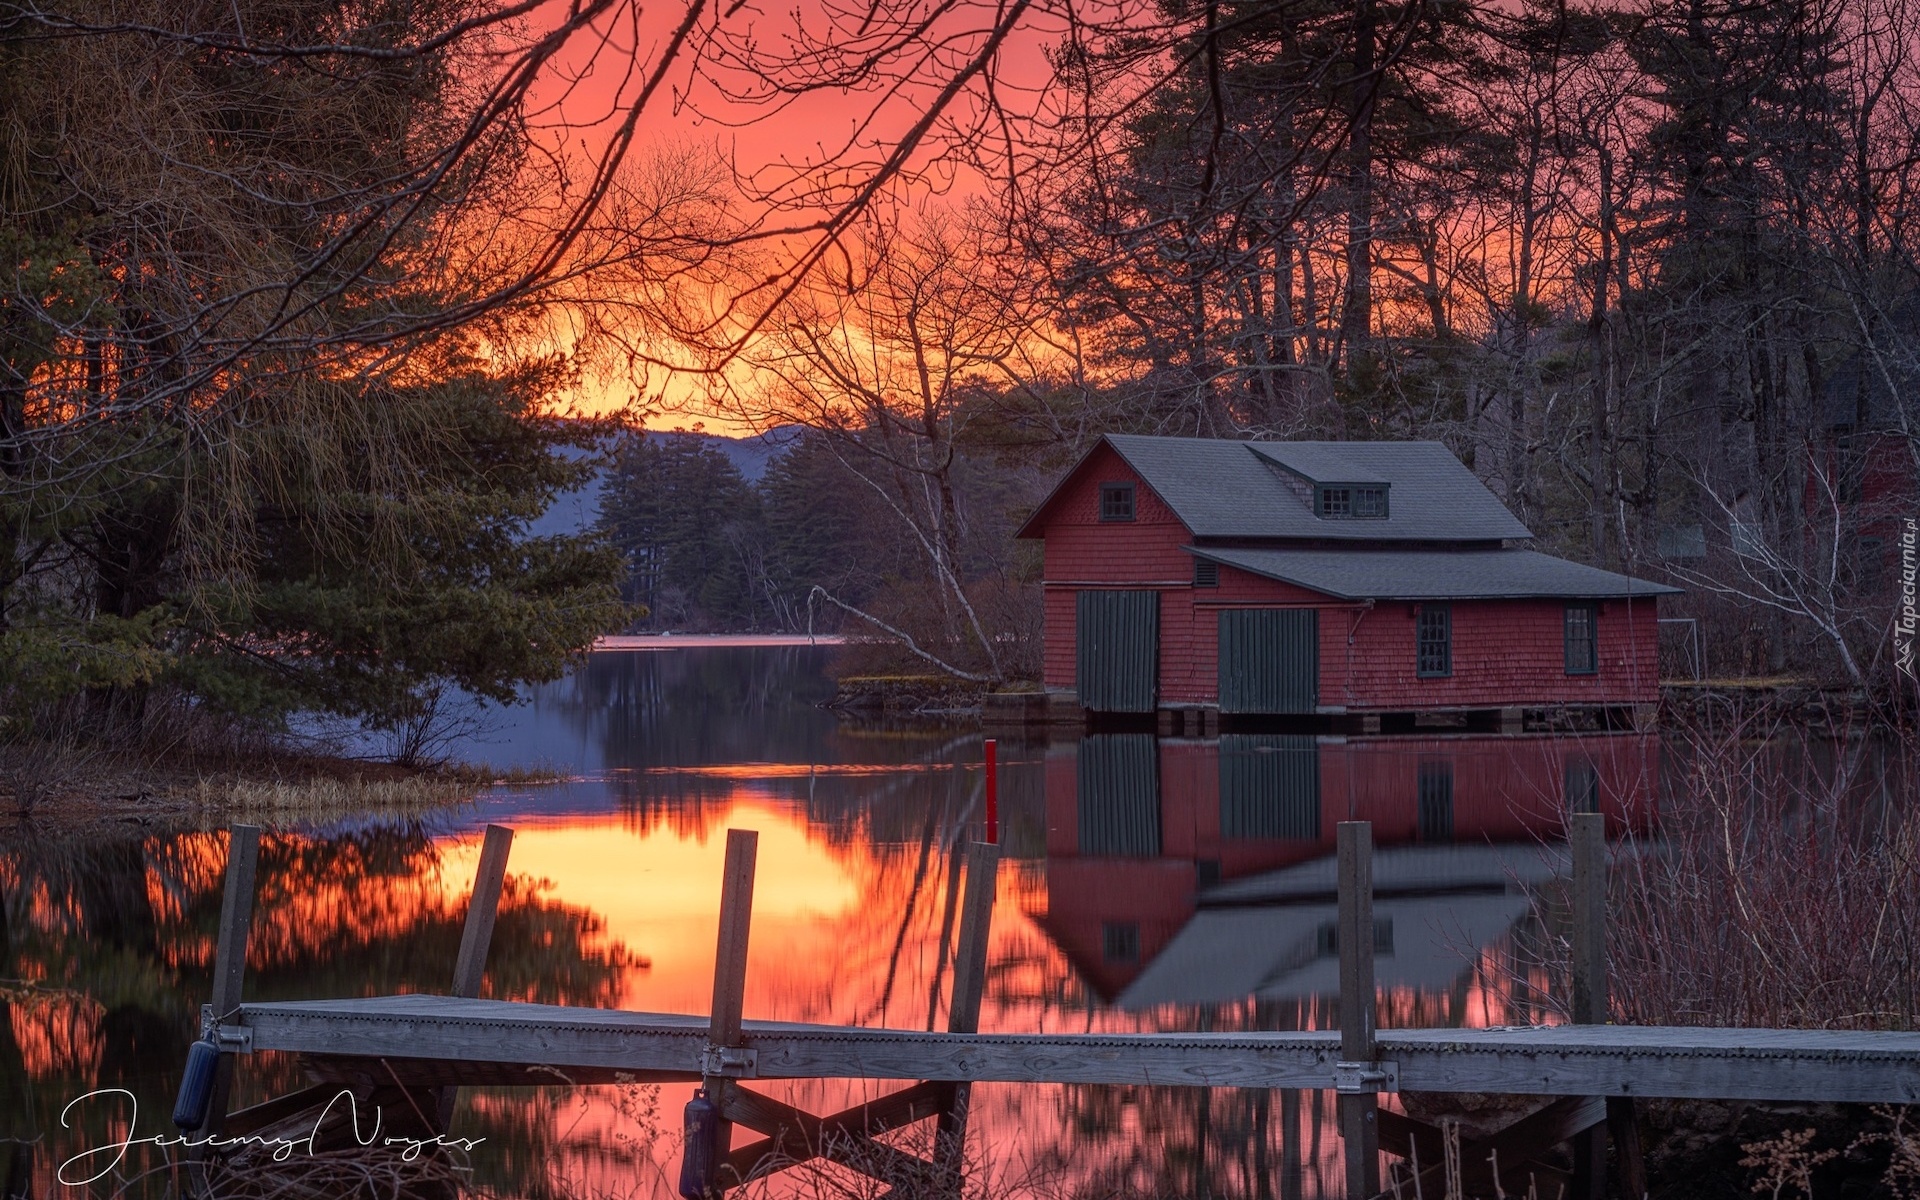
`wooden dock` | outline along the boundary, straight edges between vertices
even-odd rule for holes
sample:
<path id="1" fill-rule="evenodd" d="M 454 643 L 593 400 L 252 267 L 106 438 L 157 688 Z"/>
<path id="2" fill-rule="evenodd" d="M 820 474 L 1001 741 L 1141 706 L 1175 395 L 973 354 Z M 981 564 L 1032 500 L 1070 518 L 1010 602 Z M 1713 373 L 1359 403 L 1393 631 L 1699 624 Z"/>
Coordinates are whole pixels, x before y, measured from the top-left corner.
<path id="1" fill-rule="evenodd" d="M 1572 817 L 1574 1022 L 1569 1025 L 1464 1029 L 1377 1030 L 1371 948 L 1374 886 L 1370 827 L 1341 823 L 1336 864 L 1341 1031 L 1052 1034 L 978 1031 L 999 847 L 979 842 L 964 848 L 965 874 L 947 1030 L 932 1032 L 742 1020 L 757 834 L 729 831 L 710 1016 L 574 1008 L 478 998 L 513 834 L 490 825 L 449 994 L 249 1003 L 241 993 L 259 830 L 234 826 L 212 999 L 202 1020 L 225 1054 L 208 1132 L 219 1137 L 195 1162 L 271 1130 L 297 1127 L 344 1088 L 430 1135 L 447 1131 L 458 1087 L 701 1081 L 718 1107 L 717 1172 L 703 1188 L 710 1197 L 819 1156 L 884 1179 L 899 1194 L 956 1195 L 973 1083 L 1153 1086 L 1333 1091 L 1338 1097 L 1349 1197 L 1382 1197 L 1381 1152 L 1398 1157 L 1394 1188 L 1435 1172 L 1446 1131 L 1379 1106 L 1380 1096 L 1403 1092 L 1555 1096 L 1484 1139 L 1460 1141 L 1459 1160 L 1498 1191 L 1556 1184 L 1575 1200 L 1606 1195 L 1607 1139 L 1614 1139 L 1615 1190 L 1628 1197 L 1645 1194 L 1633 1104 L 1644 1098 L 1909 1104 L 1920 1102 L 1920 1034 L 1607 1025 L 1604 937 L 1605 824 L 1596 813 Z M 236 1113 L 226 1113 L 226 1077 L 239 1057 L 268 1050 L 298 1054 L 312 1086 Z M 826 1078 L 904 1081 L 910 1085 L 840 1113 L 812 1115 L 744 1086 L 747 1081 Z M 930 1160 L 875 1140 L 876 1134 L 931 1117 L 939 1122 Z M 734 1148 L 729 1127 L 736 1122 L 765 1136 Z"/>
<path id="2" fill-rule="evenodd" d="M 736 1079 L 851 1079 L 1220 1087 L 1382 1092 L 1419 1091 L 1755 1100 L 1920 1103 L 1920 1034 L 1588 1025 L 1379 1031 L 1375 1045 L 1386 1078 L 1343 1087 L 1339 1033 L 963 1034 L 744 1021 L 739 1060 L 719 1072 Z M 408 1084 L 610 1082 L 617 1075 L 699 1080 L 708 1044 L 709 1018 L 420 995 L 365 999 L 244 1004 L 225 1033 L 250 1049 L 392 1062 Z"/>

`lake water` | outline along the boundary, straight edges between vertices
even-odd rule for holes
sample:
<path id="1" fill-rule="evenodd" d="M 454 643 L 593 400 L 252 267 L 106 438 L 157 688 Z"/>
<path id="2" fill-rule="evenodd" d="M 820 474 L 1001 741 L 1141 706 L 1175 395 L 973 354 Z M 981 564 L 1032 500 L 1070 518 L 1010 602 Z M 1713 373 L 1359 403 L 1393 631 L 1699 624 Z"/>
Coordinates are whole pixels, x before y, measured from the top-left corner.
<path id="1" fill-rule="evenodd" d="M 977 727 L 846 725 L 816 705 L 831 694 L 825 649 L 728 647 L 602 653 L 465 742 L 463 755 L 499 766 L 551 766 L 569 777 L 558 785 L 494 790 L 470 807 L 415 821 L 366 820 L 271 833 L 265 839 L 246 993 L 259 999 L 446 990 L 485 822 L 517 830 L 484 994 L 511 999 L 704 1014 L 710 997 L 725 830 L 760 831 L 745 1016 L 918 1029 L 944 1025 L 958 848 L 982 826 L 983 746 Z M 1661 747 L 1654 736 L 1314 738 L 1248 734 L 1199 741 L 1113 734 L 1000 743 L 1003 844 L 982 1028 L 1009 1032 L 1330 1027 L 1336 981 L 1328 866 L 1334 823 L 1353 816 L 1375 822 L 1381 1025 L 1469 1025 L 1557 1019 L 1539 949 L 1546 935 L 1521 886 L 1550 880 L 1565 811 L 1598 805 L 1618 831 L 1643 826 L 1656 806 Z M 6 920 L 0 1106 L 12 1143 L 11 1178 L 47 1195 L 81 1195 L 55 1178 L 75 1149 L 162 1131 L 210 974 L 226 847 L 221 831 L 151 833 L 132 823 L 116 836 L 16 831 L 0 856 Z M 1333 1197 L 1342 1190 L 1331 1095 L 1240 1091 L 985 1085 L 976 1090 L 972 1151 L 1006 1192 Z M 670 1196 L 686 1087 L 464 1092 L 453 1133 L 471 1139 L 474 1177 L 506 1196 Z M 297 1062 L 264 1054 L 241 1060 L 236 1105 L 301 1087 Z M 766 1084 L 770 1093 L 819 1113 L 889 1089 L 882 1084 Z M 811 1192 L 819 1182 L 794 1172 L 773 1190 Z"/>

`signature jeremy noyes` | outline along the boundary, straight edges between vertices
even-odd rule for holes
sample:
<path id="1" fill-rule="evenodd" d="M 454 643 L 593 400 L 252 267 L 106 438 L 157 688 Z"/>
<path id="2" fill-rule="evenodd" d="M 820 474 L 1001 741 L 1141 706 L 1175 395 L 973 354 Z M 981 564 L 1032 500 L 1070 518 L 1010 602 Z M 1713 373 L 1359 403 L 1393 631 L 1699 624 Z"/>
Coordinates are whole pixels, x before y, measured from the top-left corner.
<path id="1" fill-rule="evenodd" d="M 106 1119 L 111 1128 L 117 1117 L 124 1116 L 123 1134 L 112 1142 L 76 1153 L 61 1163 L 56 1177 L 63 1186 L 82 1186 L 99 1180 L 122 1165 L 133 1146 L 223 1149 L 251 1145 L 271 1150 L 273 1161 L 284 1162 L 300 1151 L 310 1153 L 319 1128 L 343 1105 L 350 1135 L 359 1146 L 399 1147 L 402 1161 L 412 1162 L 425 1150 L 441 1146 L 468 1152 L 486 1139 L 449 1138 L 441 1134 L 426 1138 L 399 1136 L 381 1137 L 382 1113 L 377 1105 L 372 1110 L 372 1129 L 362 1134 L 359 1107 L 351 1091 L 341 1090 L 326 1103 L 304 1135 L 295 1137 L 253 1134 L 230 1137 L 156 1134 L 138 1135 L 138 1100 L 130 1090 L 105 1087 L 70 1100 L 61 1113 L 62 1128 L 71 1128 L 75 1108 L 91 1102 L 124 1104 L 124 1111 L 110 1114 Z"/>

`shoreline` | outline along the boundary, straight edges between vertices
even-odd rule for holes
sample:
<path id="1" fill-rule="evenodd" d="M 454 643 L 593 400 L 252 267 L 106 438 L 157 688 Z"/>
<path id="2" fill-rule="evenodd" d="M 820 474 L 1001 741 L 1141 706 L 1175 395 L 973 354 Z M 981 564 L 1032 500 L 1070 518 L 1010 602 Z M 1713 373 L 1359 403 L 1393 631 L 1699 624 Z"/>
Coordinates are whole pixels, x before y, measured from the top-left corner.
<path id="1" fill-rule="evenodd" d="M 770 648 L 796 646 L 842 646 L 851 640 L 844 634 L 641 634 L 637 635 L 610 635 L 597 639 L 590 648 L 590 652 L 642 652 L 694 648 Z"/>

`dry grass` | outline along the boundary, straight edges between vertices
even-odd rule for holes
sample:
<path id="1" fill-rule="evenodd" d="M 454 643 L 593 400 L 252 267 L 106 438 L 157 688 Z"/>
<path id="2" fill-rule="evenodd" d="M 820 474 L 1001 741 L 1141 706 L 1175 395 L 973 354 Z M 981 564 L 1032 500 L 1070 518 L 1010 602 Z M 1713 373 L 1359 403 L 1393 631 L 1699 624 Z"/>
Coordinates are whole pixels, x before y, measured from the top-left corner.
<path id="1" fill-rule="evenodd" d="M 435 772 L 379 778 L 319 775 L 290 779 L 265 779 L 236 776 L 203 778 L 184 791 L 184 797 L 195 812 L 211 820 L 250 819 L 272 824 L 296 820 L 323 820 L 368 816 L 413 816 L 466 802 L 485 784 L 455 772 Z"/>
<path id="2" fill-rule="evenodd" d="M 1883 733 L 1893 744 L 1856 736 L 1818 745 L 1757 716 L 1710 731 L 1691 730 L 1670 747 L 1680 782 L 1662 800 L 1657 843 L 1648 852 L 1617 855 L 1610 894 L 1609 951 L 1614 1016 L 1632 1023 L 1883 1029 L 1920 1029 L 1920 905 L 1914 902 L 1915 881 L 1920 879 L 1920 805 L 1914 804 L 1912 770 L 1920 755 L 1913 730 Z"/>
<path id="3" fill-rule="evenodd" d="M 389 765 L 302 754 L 262 753 L 244 758 L 155 757 L 125 750 L 112 752 L 57 743 L 0 744 L 0 825 L 31 826 L 69 831 L 132 822 L 151 827 L 195 828 L 241 818 L 271 823 L 377 816 L 411 817 L 466 802 L 483 789 L 500 784 L 527 786 L 563 778 L 547 768 L 503 772 L 480 766 L 414 771 Z"/>
<path id="4" fill-rule="evenodd" d="M 1815 1129 L 1788 1130 L 1773 1138 L 1742 1144 L 1739 1165 L 1751 1173 L 1750 1192 L 1777 1200 L 1818 1200 L 1822 1192 L 1822 1167 L 1835 1160 L 1884 1151 L 1888 1159 L 1879 1179 L 1880 1194 L 1891 1200 L 1920 1200 L 1920 1132 L 1907 1124 L 1912 1113 L 1908 1109 L 1877 1106 L 1871 1111 L 1886 1123 L 1886 1128 L 1859 1134 L 1844 1146 L 1818 1147 Z M 1846 1189 L 1834 1187 L 1835 1195 Z"/>
<path id="5" fill-rule="evenodd" d="M 565 782 L 573 775 L 550 762 L 523 766 L 497 767 L 482 763 L 457 763 L 436 769 L 436 774 L 462 780 L 476 790 L 494 786 L 520 787 L 548 785 Z"/>

